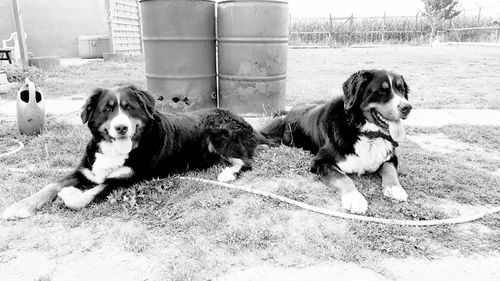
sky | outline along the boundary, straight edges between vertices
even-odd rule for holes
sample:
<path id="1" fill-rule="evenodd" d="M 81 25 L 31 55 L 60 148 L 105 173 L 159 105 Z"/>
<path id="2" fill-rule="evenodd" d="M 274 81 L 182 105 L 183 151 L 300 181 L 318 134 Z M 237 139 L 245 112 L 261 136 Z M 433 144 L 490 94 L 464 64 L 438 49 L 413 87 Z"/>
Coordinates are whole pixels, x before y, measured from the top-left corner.
<path id="1" fill-rule="evenodd" d="M 383 16 L 384 12 L 389 16 L 414 16 L 419 10 L 423 10 L 423 4 L 422 0 L 288 0 L 291 16 L 295 18 L 310 17 L 328 17 L 329 13 L 334 17 L 341 17 L 350 16 L 352 12 L 356 16 Z M 481 13 L 483 15 L 496 16 L 500 16 L 500 0 L 458 0 L 461 8 L 466 10 L 477 9 L 473 11 L 466 11 L 466 13 L 477 13 L 479 5 L 483 7 Z"/>

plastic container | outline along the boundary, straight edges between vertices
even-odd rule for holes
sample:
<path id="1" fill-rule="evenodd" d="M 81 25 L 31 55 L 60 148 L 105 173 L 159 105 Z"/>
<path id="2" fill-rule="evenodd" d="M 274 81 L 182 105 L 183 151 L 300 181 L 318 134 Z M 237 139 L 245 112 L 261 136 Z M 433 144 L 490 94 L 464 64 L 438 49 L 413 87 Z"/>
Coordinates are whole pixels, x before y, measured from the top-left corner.
<path id="1" fill-rule="evenodd" d="M 111 52 L 111 48 L 109 36 L 105 35 L 83 35 L 78 37 L 78 53 L 79 57 L 86 59 L 95 58 L 103 58 L 103 53 L 107 53 Z"/>
<path id="2" fill-rule="evenodd" d="M 19 90 L 17 94 L 17 122 L 20 133 L 24 135 L 37 135 L 41 133 L 44 127 L 46 114 L 45 109 L 45 102 L 44 95 L 41 89 L 27 78 L 26 77 L 25 83 Z"/>

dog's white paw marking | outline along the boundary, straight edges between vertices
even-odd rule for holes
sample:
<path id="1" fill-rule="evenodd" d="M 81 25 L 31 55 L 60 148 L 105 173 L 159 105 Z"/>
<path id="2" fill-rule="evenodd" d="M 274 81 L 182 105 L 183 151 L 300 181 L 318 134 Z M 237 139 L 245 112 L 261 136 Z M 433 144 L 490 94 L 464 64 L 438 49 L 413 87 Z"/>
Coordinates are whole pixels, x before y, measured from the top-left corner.
<path id="1" fill-rule="evenodd" d="M 65 205 L 67 207 L 74 210 L 78 210 L 84 207 L 84 206 L 81 201 L 83 201 L 81 199 L 83 192 L 80 190 L 76 188 L 72 187 L 65 187 L 58 193 L 58 197 L 61 198 Z"/>
<path id="2" fill-rule="evenodd" d="M 364 196 L 356 190 L 355 190 L 343 195 L 341 200 L 342 202 L 342 207 L 347 210 L 353 213 L 364 214 L 367 210 L 367 208 L 368 204 Z"/>
<path id="3" fill-rule="evenodd" d="M 36 207 L 32 204 L 23 200 L 9 206 L 3 213 L 2 217 L 6 220 L 10 220 L 14 219 L 31 217 L 32 216 L 36 214 Z"/>
<path id="4" fill-rule="evenodd" d="M 218 176 L 218 181 L 223 182 L 230 182 L 236 180 L 236 174 L 229 168 L 225 168 Z"/>
<path id="5" fill-rule="evenodd" d="M 408 195 L 406 191 L 400 186 L 402 185 L 389 185 L 383 187 L 383 192 L 384 196 L 386 196 L 392 198 L 396 200 L 402 201 L 406 201 L 408 197 Z"/>
<path id="6" fill-rule="evenodd" d="M 107 178 L 111 178 L 115 179 L 126 178 L 130 177 L 133 173 L 133 170 L 129 167 L 125 166 L 114 171 L 107 176 Z"/>

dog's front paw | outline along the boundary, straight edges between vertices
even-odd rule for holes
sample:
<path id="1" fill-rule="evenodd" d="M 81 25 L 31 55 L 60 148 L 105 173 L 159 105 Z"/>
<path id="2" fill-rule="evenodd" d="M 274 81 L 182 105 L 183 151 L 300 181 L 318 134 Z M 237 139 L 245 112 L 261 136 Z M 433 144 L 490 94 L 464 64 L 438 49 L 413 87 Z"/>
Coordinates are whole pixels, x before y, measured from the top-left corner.
<path id="1" fill-rule="evenodd" d="M 27 218 L 32 216 L 36 214 L 37 210 L 35 205 L 25 199 L 11 205 L 3 212 L 3 219 L 9 220 L 23 218 Z"/>
<path id="2" fill-rule="evenodd" d="M 355 213 L 362 214 L 366 212 L 368 203 L 367 202 L 364 196 L 356 190 L 355 190 L 343 195 L 341 200 L 342 202 L 342 207 L 353 213 Z"/>
<path id="3" fill-rule="evenodd" d="M 383 192 L 384 196 L 386 196 L 392 198 L 396 200 L 402 201 L 406 201 L 408 197 L 408 195 L 406 191 L 400 186 L 402 185 L 388 185 L 383 187 Z"/>
<path id="4" fill-rule="evenodd" d="M 218 175 L 218 181 L 223 182 L 230 182 L 236 180 L 236 174 L 235 174 L 230 170 L 232 169 L 226 168 Z"/>

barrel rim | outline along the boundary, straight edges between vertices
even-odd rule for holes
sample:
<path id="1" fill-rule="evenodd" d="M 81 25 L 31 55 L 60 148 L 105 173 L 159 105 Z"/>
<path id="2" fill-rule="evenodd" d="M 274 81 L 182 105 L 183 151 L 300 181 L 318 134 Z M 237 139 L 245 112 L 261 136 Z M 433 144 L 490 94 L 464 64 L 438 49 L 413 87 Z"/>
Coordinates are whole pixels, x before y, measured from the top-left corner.
<path id="1" fill-rule="evenodd" d="M 288 1 L 280 0 L 223 0 L 225 1 L 220 1 L 219 0 L 218 5 L 226 3 L 237 2 L 235 3 L 242 2 L 256 2 L 273 3 L 284 4 L 288 4 Z"/>
<path id="2" fill-rule="evenodd" d="M 214 41 L 216 40 L 216 36 L 212 36 L 204 37 L 205 36 L 199 37 L 193 37 L 173 36 L 143 36 L 143 41 Z"/>
<path id="3" fill-rule="evenodd" d="M 288 36 L 282 37 L 263 37 L 265 36 L 259 37 L 225 37 L 217 36 L 217 41 L 221 43 L 269 43 L 267 44 L 274 43 L 288 43 L 289 39 Z"/>
<path id="4" fill-rule="evenodd" d="M 217 75 L 214 71 L 213 73 L 203 74 L 191 74 L 187 75 L 179 74 L 172 74 L 170 75 L 166 74 L 162 74 L 146 73 L 146 77 L 149 78 L 155 79 L 174 80 L 180 80 L 201 79 L 212 79 L 216 77 Z"/>
<path id="5" fill-rule="evenodd" d="M 259 82 L 286 80 L 287 76 L 287 74 L 276 75 L 268 76 L 250 76 L 234 75 L 220 74 L 219 72 L 218 77 L 220 80 L 237 81 Z"/>
<path id="6" fill-rule="evenodd" d="M 151 2 L 155 1 L 172 2 L 176 1 L 179 2 L 213 2 L 211 3 L 215 4 L 215 1 L 213 0 L 167 0 L 139 0 L 140 4 L 142 2 Z"/>

